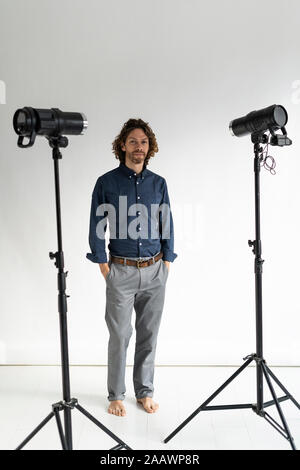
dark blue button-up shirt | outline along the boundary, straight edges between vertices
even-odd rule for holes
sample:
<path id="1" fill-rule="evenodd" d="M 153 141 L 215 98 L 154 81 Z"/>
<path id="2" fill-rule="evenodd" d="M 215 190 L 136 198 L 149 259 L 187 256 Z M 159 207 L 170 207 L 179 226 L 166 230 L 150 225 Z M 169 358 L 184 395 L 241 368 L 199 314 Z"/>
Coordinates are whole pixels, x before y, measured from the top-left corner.
<path id="1" fill-rule="evenodd" d="M 98 178 L 92 196 L 90 219 L 89 241 L 91 252 L 85 256 L 94 263 L 107 263 L 107 257 L 105 247 L 105 234 L 108 218 L 110 229 L 110 235 L 108 248 L 111 255 L 126 257 L 149 257 L 163 251 L 163 260 L 173 262 L 178 255 L 174 252 L 174 227 L 166 181 L 164 178 L 145 168 L 138 174 L 121 162 L 118 167 L 106 173 Z"/>

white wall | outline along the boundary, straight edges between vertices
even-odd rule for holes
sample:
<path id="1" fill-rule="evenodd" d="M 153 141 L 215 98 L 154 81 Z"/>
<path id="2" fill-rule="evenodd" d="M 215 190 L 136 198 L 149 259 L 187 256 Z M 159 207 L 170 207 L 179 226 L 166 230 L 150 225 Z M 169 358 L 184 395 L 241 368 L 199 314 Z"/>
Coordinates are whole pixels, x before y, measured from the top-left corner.
<path id="1" fill-rule="evenodd" d="M 0 101 L 1 203 L 1 299 L 0 362 L 6 364 L 54 364 L 60 361 L 59 326 L 57 308 L 57 271 L 47 252 L 57 250 L 54 197 L 53 160 L 46 139 L 38 138 L 33 148 L 24 150 L 17 148 L 17 137 L 12 128 L 12 117 L 15 109 L 27 106 L 85 112 L 90 125 L 84 136 L 72 137 L 60 163 L 64 250 L 67 280 L 70 363 L 75 364 L 106 364 L 107 334 L 104 318 L 105 284 L 97 266 L 86 259 L 91 194 L 97 177 L 118 165 L 110 145 L 129 117 L 140 117 L 150 123 L 158 139 L 160 149 L 148 168 L 167 178 L 175 227 L 175 250 L 178 256 L 169 273 L 164 314 L 158 341 L 156 364 L 241 364 L 243 356 L 255 351 L 254 257 L 246 242 L 254 237 L 254 192 L 253 149 L 249 138 L 233 139 L 228 130 L 229 120 L 275 103 L 284 105 L 289 113 L 288 132 L 293 141 L 292 147 L 270 149 L 277 162 L 275 177 L 263 170 L 261 174 L 262 243 L 264 264 L 263 290 L 265 357 L 270 364 L 300 365 L 299 326 L 299 281 L 300 247 L 299 243 L 300 99 L 299 28 L 300 4 L 298 0 L 279 1 L 201 0 L 88 0 L 84 2 L 76 0 L 1 0 L 0 31 L 0 77 L 6 88 L 6 99 Z M 128 364 L 132 364 L 134 336 L 128 352 Z"/>

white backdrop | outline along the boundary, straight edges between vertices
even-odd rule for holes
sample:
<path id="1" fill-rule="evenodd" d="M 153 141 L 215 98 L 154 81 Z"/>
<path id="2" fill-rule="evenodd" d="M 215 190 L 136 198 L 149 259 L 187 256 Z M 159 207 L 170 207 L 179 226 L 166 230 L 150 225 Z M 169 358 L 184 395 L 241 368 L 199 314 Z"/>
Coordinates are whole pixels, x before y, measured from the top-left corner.
<path id="1" fill-rule="evenodd" d="M 38 138 L 31 149 L 19 149 L 11 123 L 15 109 L 27 106 L 85 112 L 90 125 L 84 136 L 70 138 L 61 163 L 61 194 L 65 267 L 70 272 L 67 279 L 70 364 L 105 364 L 108 336 L 104 319 L 105 283 L 98 266 L 87 260 L 89 215 L 92 190 L 98 177 L 119 164 L 112 153 L 111 144 L 125 121 L 132 117 L 139 117 L 150 123 L 157 137 L 160 152 L 151 160 L 149 168 L 167 179 L 174 220 L 176 261 L 172 264 L 168 280 L 164 313 L 159 335 L 156 364 L 240 364 L 243 356 L 255 351 L 254 257 L 246 242 L 254 237 L 254 192 L 253 149 L 249 137 L 233 138 L 228 131 L 228 122 L 251 111 L 276 103 L 285 106 L 289 113 L 288 132 L 293 141 L 292 147 L 270 149 L 277 162 L 275 177 L 263 169 L 261 173 L 262 244 L 264 264 L 263 286 L 264 350 L 268 364 L 300 365 L 299 326 L 299 295 L 300 235 L 299 212 L 300 99 L 299 28 L 300 4 L 298 0 L 276 1 L 204 0 L 85 0 L 1 0 L 0 31 L 1 62 L 0 135 L 1 169 L 1 302 L 0 363 L 5 364 L 60 364 L 59 321 L 57 310 L 57 271 L 47 253 L 57 251 L 52 154 L 45 138 Z M 128 351 L 128 365 L 133 363 L 134 335 Z"/>

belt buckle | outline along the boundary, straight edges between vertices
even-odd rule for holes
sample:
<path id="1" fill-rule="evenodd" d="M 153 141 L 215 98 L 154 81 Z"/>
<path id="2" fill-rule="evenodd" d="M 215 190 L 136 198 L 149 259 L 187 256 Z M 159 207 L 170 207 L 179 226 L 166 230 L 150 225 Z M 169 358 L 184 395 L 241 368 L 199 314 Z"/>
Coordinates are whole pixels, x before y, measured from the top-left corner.
<path id="1" fill-rule="evenodd" d="M 141 266 L 140 265 L 141 261 L 142 263 L 142 258 L 141 257 L 137 260 L 136 261 L 137 263 L 137 267 L 139 270 Z"/>

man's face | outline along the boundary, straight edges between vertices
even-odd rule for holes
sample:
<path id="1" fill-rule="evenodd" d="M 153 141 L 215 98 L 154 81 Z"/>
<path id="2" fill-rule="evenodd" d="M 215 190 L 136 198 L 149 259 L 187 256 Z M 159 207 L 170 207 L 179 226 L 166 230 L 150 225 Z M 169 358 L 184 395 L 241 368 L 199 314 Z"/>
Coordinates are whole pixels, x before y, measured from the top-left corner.
<path id="1" fill-rule="evenodd" d="M 126 152 L 126 161 L 127 159 L 136 164 L 143 163 L 148 153 L 149 149 L 149 142 L 148 138 L 142 129 L 137 128 L 130 132 L 127 137 L 125 143 L 121 145 L 122 150 Z"/>

